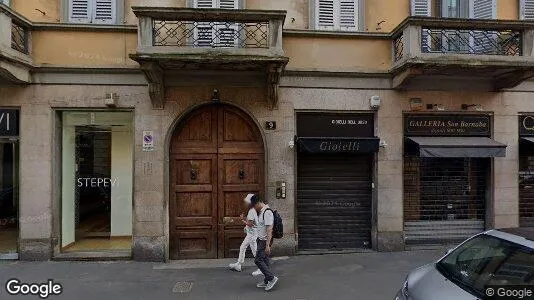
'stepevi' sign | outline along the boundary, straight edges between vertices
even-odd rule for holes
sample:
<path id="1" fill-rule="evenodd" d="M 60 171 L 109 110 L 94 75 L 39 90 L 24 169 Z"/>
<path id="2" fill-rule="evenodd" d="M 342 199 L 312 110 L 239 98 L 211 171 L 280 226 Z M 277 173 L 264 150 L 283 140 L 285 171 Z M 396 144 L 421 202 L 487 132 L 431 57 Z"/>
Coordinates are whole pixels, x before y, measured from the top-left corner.
<path id="1" fill-rule="evenodd" d="M 0 136 L 10 136 L 10 137 L 19 135 L 19 111 L 15 109 L 0 109 Z"/>
<path id="2" fill-rule="evenodd" d="M 404 127 L 405 135 L 410 136 L 490 136 L 491 130 L 490 122 L 491 120 L 489 115 L 475 114 L 471 115 L 461 114 L 405 114 Z"/>

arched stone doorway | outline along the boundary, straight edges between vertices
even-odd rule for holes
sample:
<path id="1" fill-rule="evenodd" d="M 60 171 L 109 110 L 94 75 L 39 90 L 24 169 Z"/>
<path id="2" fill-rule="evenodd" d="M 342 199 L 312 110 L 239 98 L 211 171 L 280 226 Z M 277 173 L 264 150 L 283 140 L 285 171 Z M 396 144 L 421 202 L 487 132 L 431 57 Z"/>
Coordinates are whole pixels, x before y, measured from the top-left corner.
<path id="1" fill-rule="evenodd" d="M 264 196 L 264 146 L 261 132 L 253 120 L 242 110 L 227 104 L 212 104 L 196 109 L 183 118 L 174 131 L 170 145 L 170 196 L 169 211 L 170 259 L 237 257 L 240 243 L 244 235 L 243 226 L 239 219 L 240 213 L 244 212 L 242 200 L 246 194 L 252 192 Z"/>

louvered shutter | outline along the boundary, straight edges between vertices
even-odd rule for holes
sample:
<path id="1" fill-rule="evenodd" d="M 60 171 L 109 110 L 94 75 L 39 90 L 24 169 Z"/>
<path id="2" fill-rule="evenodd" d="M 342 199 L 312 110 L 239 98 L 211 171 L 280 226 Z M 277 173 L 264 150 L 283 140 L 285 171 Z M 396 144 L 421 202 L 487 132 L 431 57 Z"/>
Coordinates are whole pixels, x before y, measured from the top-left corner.
<path id="1" fill-rule="evenodd" d="M 476 19 L 496 19 L 496 0 L 471 0 L 470 5 L 470 10 L 471 18 Z"/>
<path id="2" fill-rule="evenodd" d="M 225 9 L 238 9 L 239 7 L 239 1 L 237 0 L 219 0 L 218 8 Z"/>
<path id="3" fill-rule="evenodd" d="M 317 0 L 318 5 L 316 7 L 316 19 L 317 29 L 322 30 L 335 30 L 335 12 L 334 8 L 335 0 Z"/>
<path id="4" fill-rule="evenodd" d="M 431 16 L 431 0 L 411 0 L 411 15 L 414 16 Z"/>
<path id="5" fill-rule="evenodd" d="M 223 47 L 237 47 L 238 40 L 238 32 L 239 32 L 238 28 L 239 24 L 228 22 L 223 23 L 216 24 L 216 30 L 217 36 L 216 41 L 218 46 Z M 238 9 L 239 0 L 219 0 L 218 8 L 223 9 Z"/>
<path id="6" fill-rule="evenodd" d="M 76 23 L 90 23 L 92 19 L 92 0 L 69 0 L 68 4 L 68 18 L 69 22 Z"/>
<path id="7" fill-rule="evenodd" d="M 198 22 L 195 27 L 194 33 L 195 37 L 195 46 L 202 47 L 209 47 L 213 46 L 213 42 L 214 30 L 213 26 L 208 22 Z M 194 4 L 196 8 L 215 8 L 215 0 L 195 0 Z"/>
<path id="8" fill-rule="evenodd" d="M 520 19 L 523 20 L 534 20 L 534 0 L 521 0 L 520 3 Z"/>
<path id="9" fill-rule="evenodd" d="M 411 0 L 411 16 L 422 16 L 426 17 L 431 16 L 431 0 Z M 422 33 L 421 37 L 422 41 L 422 52 L 432 52 L 431 45 L 431 33 L 425 29 Z"/>
<path id="10" fill-rule="evenodd" d="M 343 31 L 357 31 L 358 27 L 358 0 L 339 0 L 339 16 L 338 20 L 339 24 L 339 29 Z"/>
<path id="11" fill-rule="evenodd" d="M 116 20 L 116 0 L 94 0 L 93 11 L 93 23 L 100 24 L 115 24 Z"/>
<path id="12" fill-rule="evenodd" d="M 498 49 L 497 36 L 497 32 L 485 31 L 473 31 L 472 36 L 470 42 L 472 45 L 472 52 L 479 54 L 494 54 Z M 496 19 L 496 0 L 470 0 L 470 17 L 473 19 Z"/>

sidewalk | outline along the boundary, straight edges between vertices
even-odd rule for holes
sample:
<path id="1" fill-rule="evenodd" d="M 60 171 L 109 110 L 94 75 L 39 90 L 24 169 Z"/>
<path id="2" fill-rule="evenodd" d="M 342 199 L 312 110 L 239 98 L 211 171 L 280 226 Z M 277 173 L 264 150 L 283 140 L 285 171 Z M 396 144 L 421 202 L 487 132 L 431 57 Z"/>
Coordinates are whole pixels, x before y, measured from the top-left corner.
<path id="1" fill-rule="evenodd" d="M 396 291 L 401 285 L 408 271 L 442 256 L 442 251 L 414 251 L 394 253 L 365 253 L 285 257 L 279 258 L 274 262 L 274 271 L 280 279 L 278 286 L 269 293 L 254 287 L 259 278 L 253 278 L 250 274 L 255 268 L 251 260 L 247 260 L 245 269 L 241 273 L 230 271 L 225 266 L 234 260 L 209 260 L 175 261 L 166 263 L 112 262 L 44 262 L 40 263 L 18 262 L 0 262 L 0 299 L 39 299 L 38 296 L 13 297 L 6 294 L 5 284 L 9 279 L 16 278 L 26 283 L 41 282 L 51 279 L 63 286 L 64 292 L 59 296 L 52 296 L 47 299 L 99 300 L 116 299 L 148 299 L 152 300 L 169 299 L 198 299 L 221 300 L 225 299 L 242 300 L 248 299 L 259 300 L 263 299 L 320 300 L 364 299 L 369 300 L 393 299 Z"/>

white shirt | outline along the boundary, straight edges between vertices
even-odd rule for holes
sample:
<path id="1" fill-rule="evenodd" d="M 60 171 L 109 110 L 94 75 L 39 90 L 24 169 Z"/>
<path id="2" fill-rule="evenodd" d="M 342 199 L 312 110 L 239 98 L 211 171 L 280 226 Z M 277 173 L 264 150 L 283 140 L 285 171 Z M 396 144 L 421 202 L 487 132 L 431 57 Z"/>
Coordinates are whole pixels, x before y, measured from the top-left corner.
<path id="1" fill-rule="evenodd" d="M 261 240 L 267 240 L 267 226 L 273 226 L 274 221 L 274 217 L 272 212 L 271 210 L 265 211 L 270 207 L 267 205 L 265 205 L 260 212 L 259 216 L 258 217 L 258 225 L 257 230 L 258 238 Z"/>
<path id="2" fill-rule="evenodd" d="M 246 220 L 248 221 L 252 221 L 253 225 L 252 227 L 246 226 L 245 227 L 245 233 L 248 235 L 256 235 L 257 231 L 258 220 L 258 216 L 256 210 L 253 208 L 251 208 L 248 212 Z"/>

